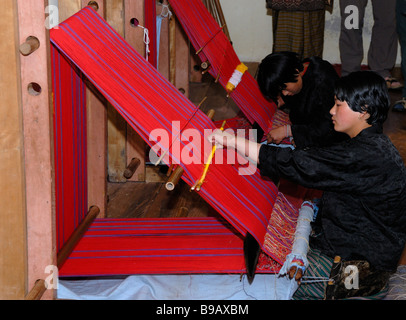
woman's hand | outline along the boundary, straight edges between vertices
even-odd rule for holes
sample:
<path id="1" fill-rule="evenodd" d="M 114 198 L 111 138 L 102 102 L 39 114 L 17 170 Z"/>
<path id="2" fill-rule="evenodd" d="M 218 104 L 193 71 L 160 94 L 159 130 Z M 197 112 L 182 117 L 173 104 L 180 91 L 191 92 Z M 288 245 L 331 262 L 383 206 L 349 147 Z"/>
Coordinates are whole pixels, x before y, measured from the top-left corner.
<path id="1" fill-rule="evenodd" d="M 291 134 L 290 126 L 283 126 L 272 130 L 267 134 L 267 142 L 270 143 L 280 144 L 284 139 L 292 135 Z"/>
<path id="2" fill-rule="evenodd" d="M 215 143 L 216 148 L 221 149 L 219 148 L 230 147 L 234 147 L 235 143 L 234 141 L 235 137 L 235 136 L 227 132 L 223 131 L 219 129 L 215 129 L 212 134 L 210 134 L 207 138 L 211 143 Z"/>

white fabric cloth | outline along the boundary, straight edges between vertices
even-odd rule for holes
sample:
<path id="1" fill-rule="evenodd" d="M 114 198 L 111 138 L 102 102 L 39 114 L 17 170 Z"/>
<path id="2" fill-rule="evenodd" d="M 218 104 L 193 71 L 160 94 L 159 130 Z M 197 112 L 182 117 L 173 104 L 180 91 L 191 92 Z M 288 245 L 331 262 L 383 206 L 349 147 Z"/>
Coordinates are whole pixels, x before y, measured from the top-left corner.
<path id="1" fill-rule="evenodd" d="M 204 275 L 144 275 L 130 276 L 123 279 L 59 280 L 57 294 L 58 299 L 85 300 L 290 300 L 293 293 L 297 288 L 296 282 L 288 279 L 287 277 L 279 277 L 273 274 L 257 274 L 251 286 L 245 276 L 240 282 L 240 275 L 224 275 L 206 274 Z"/>

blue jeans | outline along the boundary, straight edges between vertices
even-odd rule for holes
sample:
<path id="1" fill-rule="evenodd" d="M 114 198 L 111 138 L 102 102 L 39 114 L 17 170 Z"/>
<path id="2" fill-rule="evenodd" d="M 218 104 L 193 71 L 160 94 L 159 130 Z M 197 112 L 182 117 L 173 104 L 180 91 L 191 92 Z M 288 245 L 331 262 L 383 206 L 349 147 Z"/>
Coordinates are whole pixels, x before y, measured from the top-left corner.
<path id="1" fill-rule="evenodd" d="M 406 81 L 406 0 L 397 0 L 396 5 L 396 9 L 397 31 L 399 39 L 399 40 L 401 52 L 401 69 L 403 77 Z M 403 97 L 406 97 L 406 86 L 404 86 L 403 91 Z"/>

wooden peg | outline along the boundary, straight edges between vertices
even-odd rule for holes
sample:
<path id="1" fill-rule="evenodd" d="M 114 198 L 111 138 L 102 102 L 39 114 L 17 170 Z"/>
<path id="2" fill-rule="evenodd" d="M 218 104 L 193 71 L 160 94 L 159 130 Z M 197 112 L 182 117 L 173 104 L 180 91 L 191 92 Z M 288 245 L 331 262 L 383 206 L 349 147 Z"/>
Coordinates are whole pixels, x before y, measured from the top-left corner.
<path id="1" fill-rule="evenodd" d="M 87 215 L 80 224 L 75 230 L 60 251 L 57 256 L 57 267 L 60 269 L 75 247 L 94 220 L 98 215 L 100 213 L 100 209 L 96 206 L 92 206 L 89 210 Z"/>
<path id="2" fill-rule="evenodd" d="M 137 158 L 132 158 L 129 165 L 128 165 L 123 174 L 123 175 L 126 179 L 130 179 L 134 174 L 137 169 L 141 163 L 141 160 Z"/>
<path id="3" fill-rule="evenodd" d="M 41 279 L 40 279 L 36 281 L 33 288 L 32 289 L 25 298 L 25 300 L 40 300 L 46 290 L 45 281 Z"/>
<path id="4" fill-rule="evenodd" d="M 215 110 L 214 109 L 210 109 L 207 113 L 207 115 L 209 118 L 209 119 L 213 120 L 214 114 L 215 114 Z"/>
<path id="5" fill-rule="evenodd" d="M 88 6 L 91 6 L 94 10 L 98 11 L 99 7 L 99 3 L 98 5 L 97 1 L 89 1 Z"/>
<path id="6" fill-rule="evenodd" d="M 178 166 L 173 172 L 169 178 L 165 186 L 168 191 L 173 191 L 182 176 L 184 172 L 183 168 L 180 166 Z"/>
<path id="7" fill-rule="evenodd" d="M 33 36 L 29 36 L 23 44 L 21 44 L 19 49 L 21 54 L 24 56 L 27 56 L 31 54 L 36 51 L 39 47 L 40 46 L 40 42 L 39 39 Z"/>
<path id="8" fill-rule="evenodd" d="M 206 62 L 202 62 L 201 65 L 201 69 L 204 70 L 208 69 L 211 65 L 209 61 L 204 61 Z"/>

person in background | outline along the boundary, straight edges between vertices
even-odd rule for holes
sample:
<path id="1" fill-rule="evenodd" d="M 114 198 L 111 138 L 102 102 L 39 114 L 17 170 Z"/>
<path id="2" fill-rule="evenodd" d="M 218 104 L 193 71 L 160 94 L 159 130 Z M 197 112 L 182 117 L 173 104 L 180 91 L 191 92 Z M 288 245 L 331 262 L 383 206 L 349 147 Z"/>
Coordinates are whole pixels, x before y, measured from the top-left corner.
<path id="1" fill-rule="evenodd" d="M 406 78 L 406 0 L 396 0 L 396 15 L 397 31 L 399 39 L 400 46 L 401 52 L 401 70 L 404 81 Z M 392 109 L 393 111 L 406 112 L 406 87 L 403 87 L 402 94 L 402 99 L 396 102 L 395 103 Z"/>
<path id="2" fill-rule="evenodd" d="M 368 64 L 370 69 L 382 76 L 385 80 L 389 89 L 398 89 L 402 87 L 401 83 L 391 76 L 391 71 L 395 64 L 397 55 L 397 49 L 398 39 L 396 31 L 396 14 L 395 12 L 396 0 L 371 0 L 373 12 L 374 22 L 368 54 Z M 368 0 L 340 0 L 341 25 L 341 29 L 339 41 L 339 46 L 342 68 L 341 75 L 344 76 L 350 73 L 361 69 L 361 65 L 364 55 L 362 35 L 363 31 L 365 10 Z"/>
<path id="3" fill-rule="evenodd" d="M 312 227 L 313 231 L 309 239 L 310 249 L 308 253 L 309 266 L 305 273 L 328 280 L 333 266 L 334 258 L 338 256 L 342 261 L 358 267 L 359 275 L 359 288 L 347 288 L 343 282 L 338 281 L 335 299 L 377 295 L 384 296 L 390 275 L 395 272 L 406 242 L 406 169 L 400 154 L 387 136 L 383 134 L 383 124 L 386 120 L 390 104 L 386 83 L 381 76 L 371 71 L 358 71 L 343 77 L 337 81 L 335 92 L 335 104 L 331 109 L 332 121 L 335 130 L 347 134 L 350 140 L 324 147 L 313 147 L 302 149 L 279 148 L 254 142 L 221 130 L 216 130 L 206 138 L 219 148 L 226 147 L 236 151 L 258 165 L 261 175 L 273 178 L 279 176 L 298 184 L 323 191 L 316 220 Z M 320 283 L 301 283 L 293 298 L 324 299 L 328 281 Z"/>
<path id="4" fill-rule="evenodd" d="M 295 52 L 277 52 L 266 56 L 259 65 L 257 75 L 257 81 L 260 89 L 265 98 L 275 101 L 279 106 L 288 112 L 291 125 L 284 126 L 273 129 L 267 134 L 267 142 L 278 144 L 287 137 L 291 137 L 296 148 L 301 148 L 326 145 L 347 139 L 347 136 L 334 130 L 329 111 L 334 104 L 334 84 L 338 77 L 337 73 L 330 63 L 318 57 L 312 57 L 301 61 Z"/>
<path id="5" fill-rule="evenodd" d="M 267 8 L 272 9 L 273 25 L 273 52 L 290 51 L 296 52 L 301 60 L 307 58 L 314 56 L 322 57 L 324 41 L 325 17 L 325 0 L 317 0 L 307 1 L 305 6 L 296 6 L 294 2 L 289 3 L 279 0 L 266 0 Z"/>

